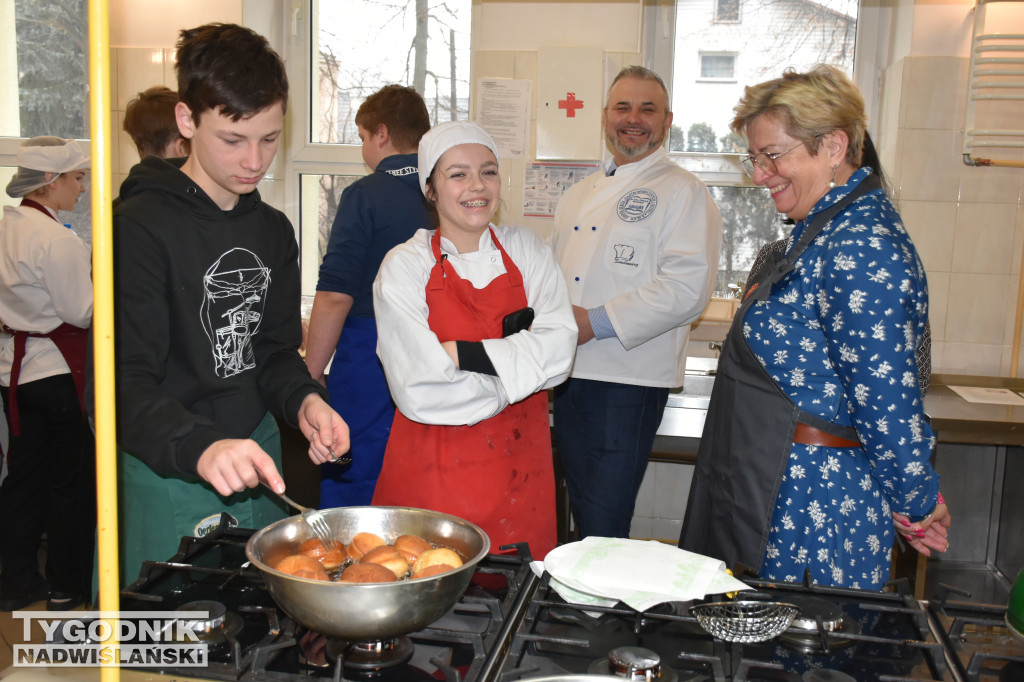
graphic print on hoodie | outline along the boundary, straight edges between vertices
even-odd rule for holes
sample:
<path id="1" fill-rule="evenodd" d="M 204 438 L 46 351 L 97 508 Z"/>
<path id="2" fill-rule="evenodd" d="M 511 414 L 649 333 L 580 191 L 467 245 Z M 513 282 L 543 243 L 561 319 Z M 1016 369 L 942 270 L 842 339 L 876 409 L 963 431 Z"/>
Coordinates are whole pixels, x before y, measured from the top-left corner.
<path id="1" fill-rule="evenodd" d="M 255 367 L 255 357 L 252 346 L 252 338 L 258 331 L 266 295 L 270 282 L 270 271 L 253 252 L 242 248 L 235 248 L 223 254 L 204 274 L 203 285 L 205 294 L 201 310 L 201 322 L 211 344 L 216 375 L 220 377 L 229 377 Z"/>

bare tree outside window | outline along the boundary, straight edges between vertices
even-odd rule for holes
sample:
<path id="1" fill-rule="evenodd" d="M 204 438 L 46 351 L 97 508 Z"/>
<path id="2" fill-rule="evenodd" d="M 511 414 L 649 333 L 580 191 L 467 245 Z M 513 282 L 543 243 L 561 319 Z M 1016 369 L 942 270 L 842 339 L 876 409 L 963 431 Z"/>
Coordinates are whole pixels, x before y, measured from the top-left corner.
<path id="1" fill-rule="evenodd" d="M 312 136 L 314 142 L 327 143 L 359 144 L 354 116 L 364 98 L 390 82 L 410 85 L 423 95 L 434 123 L 468 118 L 471 0 L 343 0 L 318 3 L 318 86 L 314 94 Z"/>
<path id="2" fill-rule="evenodd" d="M 12 138 L 27 138 L 43 135 L 82 139 L 89 137 L 88 102 L 88 0 L 13 0 L 14 25 L 0 25 L 0 40 L 13 45 L 17 69 L 0 74 L 0 88 L 6 95 L 0 107 L 0 136 Z M 91 217 L 90 194 L 85 193 L 74 212 L 60 214 L 87 243 L 91 243 Z"/>
<path id="3" fill-rule="evenodd" d="M 781 75 L 786 68 L 804 70 L 817 63 L 830 63 L 852 75 L 859 6 L 856 0 L 677 0 L 673 88 L 674 122 L 669 151 L 697 153 L 745 153 L 746 141 L 732 134 L 728 127 L 735 105 L 746 87 Z M 766 191 L 760 187 L 710 187 L 723 215 L 723 241 L 716 292 L 725 295 L 743 285 L 756 255 L 762 245 L 783 237 L 787 231 Z"/>
<path id="4" fill-rule="evenodd" d="M 315 85 L 310 108 L 310 136 L 313 143 L 360 145 L 355 116 L 362 100 L 385 85 L 395 83 L 413 86 L 424 98 L 433 123 L 469 119 L 469 97 L 471 0 L 321 0 L 314 5 L 317 18 Z M 315 177 L 319 187 L 319 253 L 322 259 L 342 191 L 359 176 L 323 174 Z"/>

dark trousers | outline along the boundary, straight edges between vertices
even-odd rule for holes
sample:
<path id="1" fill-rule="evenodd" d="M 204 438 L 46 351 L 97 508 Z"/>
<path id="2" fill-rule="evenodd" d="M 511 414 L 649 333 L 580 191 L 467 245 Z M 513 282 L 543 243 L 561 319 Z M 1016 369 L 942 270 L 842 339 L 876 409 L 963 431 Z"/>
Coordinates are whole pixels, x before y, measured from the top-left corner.
<path id="1" fill-rule="evenodd" d="M 69 373 L 18 385 L 18 401 L 21 435 L 11 437 L 8 458 L 8 474 L 0 488 L 0 593 L 9 598 L 30 593 L 44 586 L 44 578 L 39 574 L 37 552 L 43 532 L 47 535 L 46 579 L 51 590 L 87 596 L 91 578 L 96 513 L 95 490 L 95 460 L 92 434 L 83 415 L 73 380 Z M 10 424 L 8 387 L 0 387 L 6 417 Z"/>
<path id="2" fill-rule="evenodd" d="M 637 493 L 642 482 L 657 429 L 660 424 L 667 401 L 668 389 L 580 379 L 570 379 L 554 390 L 553 423 L 555 438 L 565 475 L 573 514 L 580 536 L 628 537 Z"/>

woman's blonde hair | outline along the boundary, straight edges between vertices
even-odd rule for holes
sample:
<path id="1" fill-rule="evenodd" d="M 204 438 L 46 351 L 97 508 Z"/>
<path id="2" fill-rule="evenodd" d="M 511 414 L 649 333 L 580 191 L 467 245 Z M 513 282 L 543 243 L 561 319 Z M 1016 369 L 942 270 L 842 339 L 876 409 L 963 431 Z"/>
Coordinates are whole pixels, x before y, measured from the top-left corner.
<path id="1" fill-rule="evenodd" d="M 781 78 L 746 87 L 744 94 L 734 109 L 735 116 L 729 126 L 736 134 L 745 135 L 746 128 L 758 116 L 767 115 L 779 122 L 790 136 L 803 142 L 812 155 L 816 155 L 823 135 L 840 130 L 846 133 L 849 143 L 846 153 L 846 160 L 856 168 L 860 166 L 867 120 L 863 96 L 851 80 L 840 70 L 830 65 L 819 64 L 806 73 L 800 73 L 788 68 Z"/>

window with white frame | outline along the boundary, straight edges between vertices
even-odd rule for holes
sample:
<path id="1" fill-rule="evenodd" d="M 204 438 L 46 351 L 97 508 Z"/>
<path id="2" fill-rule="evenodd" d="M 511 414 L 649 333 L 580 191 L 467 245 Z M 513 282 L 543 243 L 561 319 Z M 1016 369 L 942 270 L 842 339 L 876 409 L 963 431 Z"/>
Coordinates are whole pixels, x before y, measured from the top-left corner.
<path id="1" fill-rule="evenodd" d="M 715 13 L 714 20 L 719 23 L 736 22 L 740 22 L 740 12 L 741 0 L 715 0 Z"/>
<path id="2" fill-rule="evenodd" d="M 700 63 L 700 80 L 707 80 L 730 81 L 735 79 L 736 59 L 736 54 L 710 53 L 702 53 L 699 55 Z"/>
<path id="3" fill-rule="evenodd" d="M 852 75 L 860 9 L 857 0 L 737 0 L 733 6 L 722 0 L 676 0 L 673 36 L 668 46 L 645 45 L 645 53 L 656 72 L 673 75 L 670 80 L 674 116 L 669 151 L 676 161 L 705 179 L 723 214 L 723 242 L 716 293 L 724 296 L 742 286 L 760 246 L 784 236 L 786 230 L 767 192 L 744 175 L 738 165 L 739 154 L 746 151 L 746 142 L 728 130 L 734 107 L 746 87 L 781 75 L 786 68 L 804 70 L 819 62 L 832 63 Z M 657 31 L 647 30 L 646 36 L 654 36 Z"/>
<path id="4" fill-rule="evenodd" d="M 86 139 L 89 134 L 86 114 L 88 101 L 87 75 L 88 65 L 88 0 L 15 0 L 0 3 L 0 45 L 5 46 L 0 55 L 0 90 L 6 94 L 0 102 L 0 187 L 5 186 L 16 169 L 17 149 L 25 139 L 42 135 L 51 135 L 64 138 Z M 60 214 L 84 240 L 91 242 L 90 194 L 85 193 L 74 212 Z M 21 201 L 0 193 L 0 204 L 16 204 Z"/>
<path id="5" fill-rule="evenodd" d="M 314 295 L 318 271 L 343 189 L 367 172 L 362 160 L 354 116 L 364 98 L 391 82 L 412 86 L 424 97 L 433 123 L 468 118 L 469 110 L 471 0 L 310 0 L 301 4 L 309 20 L 293 39 L 292 55 L 309 54 L 309 59 L 288 60 L 293 94 L 292 138 L 303 142 L 293 145 L 290 175 L 297 178 L 298 213 L 302 256 L 303 295 Z M 308 93 L 308 101 L 299 101 L 296 97 Z"/>

